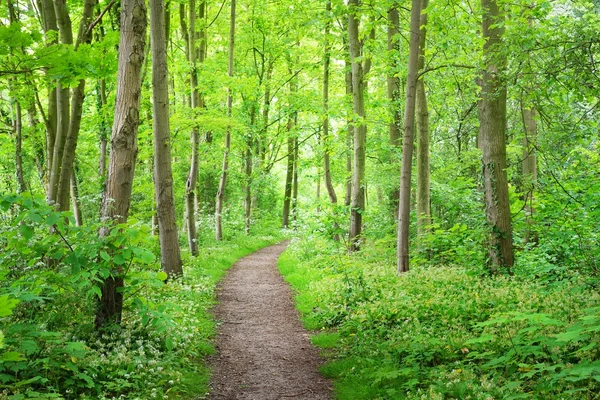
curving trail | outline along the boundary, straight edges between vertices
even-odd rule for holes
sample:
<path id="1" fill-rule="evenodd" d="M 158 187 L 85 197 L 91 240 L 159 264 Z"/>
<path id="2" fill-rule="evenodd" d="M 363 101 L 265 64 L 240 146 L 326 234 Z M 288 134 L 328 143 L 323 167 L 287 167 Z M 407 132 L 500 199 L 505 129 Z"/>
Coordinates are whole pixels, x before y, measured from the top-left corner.
<path id="1" fill-rule="evenodd" d="M 284 242 L 263 249 L 238 261 L 232 268 L 218 288 L 219 303 L 215 309 L 216 318 L 220 322 L 217 339 L 217 354 L 210 359 L 213 372 L 209 400 L 224 399 L 280 400 L 289 399 L 323 400 L 332 398 L 331 384 L 317 372 L 321 361 L 317 351 L 310 343 L 309 334 L 301 325 L 293 303 L 291 290 L 281 277 L 276 265 L 279 256 L 288 243 Z"/>

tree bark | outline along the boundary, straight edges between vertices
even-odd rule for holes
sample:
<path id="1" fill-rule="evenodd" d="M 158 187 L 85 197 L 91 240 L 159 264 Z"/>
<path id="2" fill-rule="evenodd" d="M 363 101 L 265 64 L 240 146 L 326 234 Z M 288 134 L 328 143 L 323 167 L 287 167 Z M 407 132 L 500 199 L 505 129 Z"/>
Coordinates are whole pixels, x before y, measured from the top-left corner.
<path id="1" fill-rule="evenodd" d="M 77 179 L 76 171 L 74 169 L 72 175 L 70 182 L 70 195 L 74 217 L 75 219 L 76 226 L 83 226 L 83 216 L 82 211 L 80 206 L 79 193 L 79 185 Z"/>
<path id="2" fill-rule="evenodd" d="M 420 236 L 424 234 L 428 231 L 431 224 L 430 197 L 430 147 L 429 114 L 424 81 L 424 77 L 422 74 L 417 81 L 416 94 L 416 122 L 418 143 L 417 144 L 417 187 L 416 200 L 417 222 L 417 235 Z M 427 13 L 422 12 L 420 18 L 420 25 L 421 29 L 419 50 L 418 71 L 423 71 L 425 64 L 426 31 L 427 21 Z M 426 8 L 428 4 L 428 0 L 422 0 L 422 9 Z"/>
<path id="3" fill-rule="evenodd" d="M 536 153 L 537 131 L 537 110 L 533 107 L 522 105 L 522 115 L 525 134 L 523 141 L 523 154 L 522 169 L 524 184 L 524 196 L 526 219 L 526 228 L 524 234 L 524 244 L 532 242 L 537 243 L 538 238 L 534 227 L 535 223 L 533 217 L 535 212 L 534 195 L 537 183 L 537 158 Z"/>
<path id="4" fill-rule="evenodd" d="M 152 55 L 153 116 L 154 146 L 154 176 L 155 190 L 159 227 L 159 239 L 161 250 L 161 264 L 163 271 L 167 273 L 170 278 L 177 278 L 183 274 L 176 222 L 173 189 L 173 179 L 171 161 L 170 128 L 169 119 L 168 71 L 165 26 L 165 9 L 164 0 L 150 0 L 150 15 L 151 27 L 150 31 Z"/>
<path id="5" fill-rule="evenodd" d="M 345 191 L 344 205 L 348 207 L 351 203 L 352 195 L 352 177 L 353 173 L 352 166 L 352 155 L 354 131 L 354 127 L 352 124 L 352 119 L 349 115 L 347 118 L 346 147 L 346 168 Z M 346 72 L 345 75 L 345 89 L 346 97 L 352 98 L 353 91 L 352 88 L 352 74 L 350 61 L 346 60 L 345 65 Z"/>
<path id="6" fill-rule="evenodd" d="M 389 144 L 396 150 L 400 152 L 402 123 L 400 91 L 399 65 L 400 43 L 398 36 L 399 32 L 399 12 L 395 3 L 394 6 L 388 10 L 388 51 L 392 58 L 390 64 L 390 69 L 387 79 L 387 85 L 388 97 L 390 104 L 390 111 L 392 119 L 389 125 Z M 395 221 L 398 217 L 399 197 L 399 188 L 393 190 L 389 196 Z M 392 157 L 390 161 L 394 164 L 396 163 L 396 158 Z"/>
<path id="7" fill-rule="evenodd" d="M 51 169 L 49 175 L 49 186 L 48 201 L 53 204 L 58 205 L 59 209 L 64 210 L 65 206 L 61 206 L 59 202 L 60 195 L 61 170 L 63 162 L 63 157 L 70 124 L 69 120 L 70 114 L 69 89 L 58 82 L 57 87 L 57 92 L 56 113 L 57 117 L 56 134 L 52 146 L 53 150 Z M 61 43 L 69 45 L 73 43 L 72 26 L 65 0 L 56 0 L 54 3 L 54 9 Z M 68 207 L 68 199 L 67 197 L 66 207 Z"/>
<path id="8" fill-rule="evenodd" d="M 250 131 L 247 135 L 246 140 L 246 147 L 244 156 L 245 184 L 244 212 L 245 226 L 245 233 L 249 234 L 250 232 L 252 211 L 252 185 L 253 163 L 252 151 L 254 140 L 255 124 L 256 120 L 257 106 L 252 103 L 250 114 Z"/>
<path id="9" fill-rule="evenodd" d="M 323 70 L 323 106 L 325 115 L 322 128 L 324 152 L 324 172 L 325 184 L 330 200 L 333 205 L 337 204 L 337 196 L 332 182 L 330 162 L 330 145 L 331 139 L 329 131 L 329 70 L 331 55 L 331 45 L 328 38 L 331 26 L 331 0 L 327 0 L 326 7 L 327 19 L 325 29 L 325 44 Z"/>
<path id="10" fill-rule="evenodd" d="M 215 236 L 217 241 L 222 240 L 222 212 L 224 200 L 224 195 L 228 171 L 228 159 L 231 146 L 231 125 L 228 124 L 225 141 L 225 147 L 223 159 L 221 176 L 216 198 L 215 225 L 216 223 Z M 234 54 L 235 22 L 235 15 L 236 0 L 232 0 L 231 3 L 230 29 L 229 36 L 229 49 L 228 72 L 230 79 L 233 78 Z M 227 98 L 228 118 L 232 119 L 233 95 L 232 82 L 230 81 Z"/>
<path id="11" fill-rule="evenodd" d="M 14 113 L 13 126 L 13 132 L 15 139 L 15 159 L 16 171 L 17 189 L 17 193 L 22 193 L 26 191 L 26 186 L 24 178 L 23 166 L 22 151 L 22 111 L 20 103 L 18 100 L 14 100 L 13 115 Z"/>
<path id="12" fill-rule="evenodd" d="M 196 221 L 196 195 L 195 190 L 197 189 L 199 162 L 199 149 L 200 135 L 199 128 L 196 124 L 192 129 L 190 138 L 192 154 L 191 155 L 190 170 L 186 182 L 186 221 L 188 237 L 188 244 L 190 252 L 193 256 L 198 256 L 198 251 Z M 190 87 L 191 91 L 190 100 L 191 108 L 196 111 L 203 107 L 203 103 L 201 95 L 198 89 L 198 83 L 197 58 L 198 52 L 196 48 L 196 7 L 195 0 L 190 0 L 188 9 L 189 31 L 187 35 L 187 49 L 186 54 L 188 55 L 191 69 L 190 74 Z M 201 0 L 200 8 L 201 12 L 200 18 L 202 18 L 205 5 L 205 1 Z M 199 59 L 201 64 L 204 59 Z"/>
<path id="13" fill-rule="evenodd" d="M 292 197 L 293 187 L 294 158 L 294 140 L 292 136 L 293 124 L 293 119 L 290 115 L 288 119 L 287 128 L 286 128 L 288 136 L 287 141 L 287 163 L 286 178 L 284 190 L 284 196 L 282 220 L 282 228 L 289 228 L 290 213 Z"/>
<path id="14" fill-rule="evenodd" d="M 479 111 L 480 125 L 480 146 L 482 150 L 483 174 L 487 224 L 489 225 L 488 264 L 491 273 L 497 273 L 504 268 L 509 274 L 514 263 L 514 258 L 512 242 L 512 231 L 507 176 L 505 129 L 506 125 L 506 85 L 501 75 L 506 65 L 506 56 L 502 47 L 502 38 L 504 31 L 504 16 L 495 0 L 482 0 L 482 31 L 485 42 L 483 49 L 485 65 L 481 82 L 481 98 Z"/>
<path id="15" fill-rule="evenodd" d="M 101 217 L 108 223 L 123 223 L 127 221 L 131 199 L 131 195 L 137 152 L 137 139 L 141 93 L 141 78 L 146 36 L 147 17 L 145 0 L 122 0 L 117 87 L 114 121 L 111 140 L 111 148 L 107 179 L 102 202 Z M 109 323 L 120 323 L 123 303 L 122 287 L 124 282 L 121 270 L 118 269 L 101 283 L 101 296 L 96 314 L 96 327 L 99 328 Z M 100 231 L 101 236 L 107 235 L 110 231 L 108 227 Z"/>
<path id="16" fill-rule="evenodd" d="M 411 185 L 412 163 L 414 144 L 414 132 L 416 93 L 420 36 L 420 32 L 419 28 L 422 5 L 421 0 L 412 0 L 412 4 L 410 28 L 409 56 L 407 73 L 403 144 L 399 205 L 398 230 L 397 238 L 398 244 L 397 248 L 398 252 L 397 258 L 398 272 L 407 272 L 409 269 L 409 237 L 410 215 Z"/>
<path id="17" fill-rule="evenodd" d="M 352 67 L 352 78 L 353 108 L 355 116 L 358 120 L 354 122 L 354 150 L 352 184 L 350 227 L 349 233 L 350 251 L 356 251 L 360 249 L 360 244 L 362 228 L 362 214 L 365 208 L 365 182 L 366 136 L 367 128 L 364 119 L 365 115 L 364 102 L 364 70 L 363 63 L 360 59 L 362 51 L 362 44 L 359 39 L 359 0 L 349 0 L 350 13 L 348 21 L 349 47 L 350 59 Z"/>

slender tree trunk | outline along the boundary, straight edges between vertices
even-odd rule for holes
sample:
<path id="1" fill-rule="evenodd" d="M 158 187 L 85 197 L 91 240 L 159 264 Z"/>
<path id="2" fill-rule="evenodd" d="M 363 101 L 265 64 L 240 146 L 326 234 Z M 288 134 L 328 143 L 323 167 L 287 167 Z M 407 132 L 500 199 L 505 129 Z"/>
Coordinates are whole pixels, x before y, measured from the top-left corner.
<path id="1" fill-rule="evenodd" d="M 400 79 L 398 75 L 399 63 L 398 61 L 400 48 L 400 42 L 398 38 L 399 28 L 399 15 L 397 7 L 392 7 L 388 12 L 388 51 L 392 54 L 391 67 L 387 77 L 387 82 L 388 98 L 390 102 L 391 108 L 392 119 L 389 125 L 389 141 L 392 146 L 399 148 L 401 144 L 401 136 L 402 122 L 400 94 Z"/>
<path id="2" fill-rule="evenodd" d="M 535 224 L 533 216 L 535 212 L 534 197 L 534 192 L 536 188 L 537 180 L 537 158 L 536 153 L 537 131 L 537 112 L 535 108 L 521 105 L 525 135 L 523 141 L 523 159 L 522 163 L 523 177 L 525 184 L 525 193 L 524 197 L 526 218 L 526 227 L 524 235 L 524 241 L 526 244 L 532 242 L 537 244 L 538 238 L 534 226 Z"/>
<path id="3" fill-rule="evenodd" d="M 48 99 L 46 117 L 44 121 L 46 126 L 46 152 L 45 159 L 46 163 L 45 182 L 47 200 L 50 204 L 53 200 L 54 193 L 51 188 L 50 179 L 53 164 L 54 144 L 56 139 L 57 125 L 57 98 L 58 88 L 55 81 L 48 86 Z M 42 18 L 43 28 L 44 32 L 49 39 L 47 45 L 54 45 L 57 41 L 55 35 L 58 29 L 54 7 L 52 0 L 38 0 L 38 6 Z M 38 101 L 39 103 L 39 97 L 36 97 Z"/>
<path id="4" fill-rule="evenodd" d="M 324 172 L 325 184 L 330 200 L 333 205 L 337 204 L 337 196 L 332 182 L 330 162 L 330 145 L 331 139 L 329 131 L 329 71 L 331 55 L 331 46 L 328 38 L 331 25 L 331 0 L 327 0 L 326 7 L 327 18 L 325 30 L 325 50 L 323 68 L 323 106 L 325 115 L 322 128 L 324 151 Z"/>
<path id="5" fill-rule="evenodd" d="M 294 137 L 293 177 L 292 192 L 292 207 L 291 211 L 292 215 L 292 219 L 294 223 L 294 229 L 296 228 L 297 216 L 298 192 L 298 165 L 299 147 L 299 143 L 298 136 L 297 133 Z M 295 118 L 294 125 L 297 126 L 297 114 L 293 117 Z"/>
<path id="6" fill-rule="evenodd" d="M 399 28 L 399 14 L 395 3 L 394 6 L 388 10 L 388 50 L 391 55 L 390 70 L 387 77 L 387 85 L 388 97 L 390 104 L 392 119 L 389 125 L 389 143 L 395 149 L 400 150 L 401 142 L 402 119 L 401 110 L 401 106 L 400 79 L 398 75 L 399 67 L 400 42 L 398 38 Z M 399 197 L 399 188 L 393 190 L 390 197 L 394 218 L 395 221 L 398 217 Z M 397 161 L 395 157 L 392 157 L 391 162 L 395 165 Z"/>
<path id="7" fill-rule="evenodd" d="M 60 168 L 60 176 L 58 184 L 58 191 L 56 199 L 60 210 L 65 211 L 69 210 L 69 198 L 72 175 L 79 132 L 81 123 L 83 102 L 85 95 L 85 80 L 81 79 L 77 87 L 73 89 L 70 103 L 71 107 L 67 132 L 65 139 L 62 161 Z M 92 35 L 88 28 L 92 20 L 96 0 L 85 0 L 83 15 L 80 24 L 75 48 L 75 52 L 82 43 L 91 43 Z M 65 24 L 71 36 L 66 39 L 72 41 L 72 35 L 70 22 L 66 8 L 62 11 L 66 15 L 65 20 Z"/>
<path id="8" fill-rule="evenodd" d="M 26 186 L 24 178 L 23 166 L 22 151 L 22 111 L 20 103 L 17 99 L 14 102 L 14 110 L 13 131 L 15 138 L 15 160 L 16 168 L 17 190 L 19 194 L 26 191 Z"/>
<path id="9" fill-rule="evenodd" d="M 98 111 L 102 113 L 101 122 L 100 132 L 99 155 L 99 171 L 104 188 L 106 174 L 107 148 L 108 140 L 108 129 L 107 122 L 104 116 L 104 110 L 107 104 L 106 97 L 106 84 L 105 79 L 101 79 L 98 84 L 97 88 L 98 92 Z"/>
<path id="10" fill-rule="evenodd" d="M 24 179 L 22 153 L 22 111 L 20 102 L 16 97 L 11 99 L 12 130 L 15 140 L 15 165 L 16 169 L 17 191 L 20 194 L 26 191 L 26 187 Z M 12 0 L 7 0 L 7 4 L 9 12 L 9 20 L 11 25 L 18 22 L 18 17 L 16 8 Z M 9 78 L 9 92 L 13 83 L 13 78 Z"/>
<path id="11" fill-rule="evenodd" d="M 83 226 L 83 217 L 80 205 L 79 194 L 79 187 L 75 170 L 73 170 L 72 176 L 70 184 L 70 195 L 72 206 L 73 212 L 75 219 L 76 226 Z"/>
<path id="12" fill-rule="evenodd" d="M 193 126 L 191 133 L 191 146 L 192 150 L 190 168 L 186 183 L 186 219 L 188 238 L 188 242 L 190 253 L 194 256 L 198 255 L 198 251 L 196 221 L 196 196 L 195 191 L 197 187 L 199 163 L 199 149 L 200 135 L 198 126 Z M 188 43 L 187 52 L 191 67 L 190 76 L 190 85 L 191 91 L 190 102 L 193 110 L 198 110 L 203 106 L 201 96 L 198 87 L 197 57 L 198 53 L 196 47 L 196 30 L 195 26 L 196 18 L 196 7 L 195 0 L 190 0 L 188 13 L 189 17 L 189 30 L 187 42 Z M 202 0 L 201 8 L 203 9 L 204 5 L 204 0 Z"/>
<path id="13" fill-rule="evenodd" d="M 111 140 L 111 149 L 108 173 L 102 204 L 101 217 L 108 223 L 123 223 L 127 221 L 131 199 L 131 195 L 137 152 L 137 135 L 138 131 L 141 91 L 141 78 L 146 36 L 147 17 L 145 0 L 121 0 L 121 16 L 118 71 L 114 121 Z M 101 296 L 96 314 L 96 327 L 100 328 L 109 323 L 120 323 L 122 314 L 123 298 L 122 288 L 124 283 L 121 269 L 117 270 L 101 282 Z M 110 230 L 108 227 L 100 231 L 101 236 L 107 235 Z"/>
<path id="14" fill-rule="evenodd" d="M 222 212 L 224 200 L 224 195 L 228 171 L 228 160 L 231 144 L 231 125 L 228 125 L 227 128 L 221 176 L 219 183 L 216 200 L 215 223 L 216 223 L 215 236 L 218 241 L 222 240 Z M 233 78 L 234 49 L 235 27 L 235 12 L 236 0 L 231 0 L 230 34 L 229 35 L 229 50 L 228 73 L 229 77 Z M 233 96 L 233 91 L 230 85 L 228 89 L 227 105 L 228 109 L 228 118 L 232 118 Z"/>
<path id="15" fill-rule="evenodd" d="M 362 230 L 362 217 L 365 207 L 365 184 L 366 134 L 367 128 L 364 119 L 365 115 L 364 102 L 364 73 L 363 64 L 360 59 L 362 51 L 362 44 L 359 39 L 359 0 L 349 0 L 350 12 L 348 23 L 349 41 L 349 50 L 352 67 L 352 77 L 353 105 L 354 113 L 358 119 L 354 124 L 354 151 L 352 184 L 350 230 L 349 231 L 350 251 L 354 251 L 359 250 Z"/>
<path id="16" fill-rule="evenodd" d="M 286 128 L 288 136 L 287 143 L 287 165 L 285 186 L 284 193 L 283 213 L 282 220 L 282 228 L 289 228 L 289 221 L 292 197 L 293 187 L 294 158 L 294 139 L 292 135 L 293 125 L 293 119 L 290 115 L 288 119 L 287 128 Z"/>
<path id="17" fill-rule="evenodd" d="M 495 0 L 482 0 L 483 17 L 482 22 L 482 31 L 485 42 L 483 50 L 484 54 L 485 66 L 482 76 L 482 87 L 479 113 L 480 121 L 480 144 L 482 151 L 483 174 L 486 212 L 486 218 L 489 226 L 488 263 L 491 273 L 498 273 L 503 268 L 510 274 L 514 261 L 512 241 L 512 231 L 507 176 L 505 126 L 506 128 L 506 85 L 501 74 L 506 66 L 506 56 L 502 47 L 502 38 L 504 31 L 504 16 Z"/>
<path id="18" fill-rule="evenodd" d="M 61 175 L 61 170 L 63 162 L 63 157 L 65 149 L 65 143 L 67 139 L 69 127 L 70 106 L 69 97 L 69 88 L 57 83 L 57 100 L 56 105 L 57 123 L 56 134 L 53 145 L 52 165 L 49 175 L 49 188 L 48 201 L 53 204 L 57 204 L 60 210 L 64 210 L 64 206 L 62 206 L 58 203 L 60 195 L 59 195 Z M 67 45 L 73 44 L 73 39 L 71 22 L 65 0 L 56 0 L 54 3 L 54 9 L 61 43 Z M 68 208 L 68 198 L 66 203 Z"/>
<path id="19" fill-rule="evenodd" d="M 417 222 L 417 235 L 420 236 L 427 232 L 431 224 L 430 199 L 430 146 L 429 117 L 427 101 L 424 81 L 424 77 L 420 76 L 417 82 L 416 93 L 416 122 L 418 143 L 417 146 L 417 187 L 416 200 Z M 421 12 L 420 21 L 421 32 L 419 50 L 418 70 L 423 72 L 425 64 L 426 30 L 427 22 L 427 12 Z M 428 4 L 428 0 L 422 0 L 424 10 Z"/>
<path id="20" fill-rule="evenodd" d="M 405 110 L 404 121 L 404 129 L 400 190 L 399 205 L 398 232 L 397 238 L 398 242 L 398 253 L 397 258 L 398 268 L 398 272 L 407 272 L 409 269 L 409 237 L 410 215 L 411 185 L 412 162 L 414 145 L 414 133 L 415 111 L 417 78 L 420 35 L 419 29 L 421 9 L 421 0 L 412 0 L 412 4 L 410 28 L 410 38 Z"/>
<path id="21" fill-rule="evenodd" d="M 153 123 L 155 152 L 154 157 L 154 179 L 159 228 L 159 238 L 161 250 L 161 262 L 162 268 L 172 279 L 183 275 L 176 221 L 173 188 L 173 180 L 171 160 L 169 109 L 167 53 L 165 31 L 165 9 L 164 0 L 150 0 L 150 12 L 151 30 L 150 28 L 152 59 L 153 113 Z"/>
<path id="22" fill-rule="evenodd" d="M 346 169 L 345 192 L 344 206 L 350 206 L 352 195 L 352 155 L 354 131 L 354 127 L 351 121 L 351 117 L 347 117 L 346 147 Z M 352 77 L 351 64 L 348 60 L 346 63 L 345 84 L 346 96 L 352 99 Z"/>
<path id="23" fill-rule="evenodd" d="M 244 213 L 245 219 L 245 233 L 250 234 L 252 207 L 252 193 L 251 188 L 252 182 L 253 164 L 252 149 L 254 141 L 255 124 L 256 116 L 256 106 L 251 104 L 250 127 L 251 127 L 246 139 L 246 147 L 244 157 L 245 168 L 244 166 L 246 180 L 245 185 Z"/>

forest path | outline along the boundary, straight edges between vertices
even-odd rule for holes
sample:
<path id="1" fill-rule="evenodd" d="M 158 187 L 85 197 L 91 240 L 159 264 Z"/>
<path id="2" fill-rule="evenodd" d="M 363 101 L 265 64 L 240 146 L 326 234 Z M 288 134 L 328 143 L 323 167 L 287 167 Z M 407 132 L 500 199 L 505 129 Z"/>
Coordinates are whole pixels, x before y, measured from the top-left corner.
<path id="1" fill-rule="evenodd" d="M 213 312 L 220 323 L 216 342 L 217 354 L 209 360 L 213 371 L 209 399 L 245 399 L 260 400 L 293 399 L 319 400 L 332 398 L 331 384 L 317 372 L 321 362 L 317 350 L 311 345 L 308 332 L 302 327 L 293 303 L 291 289 L 281 276 L 277 268 L 277 259 L 287 246 L 286 241 L 265 248 L 239 260 L 230 270 L 218 288 L 218 304 Z"/>

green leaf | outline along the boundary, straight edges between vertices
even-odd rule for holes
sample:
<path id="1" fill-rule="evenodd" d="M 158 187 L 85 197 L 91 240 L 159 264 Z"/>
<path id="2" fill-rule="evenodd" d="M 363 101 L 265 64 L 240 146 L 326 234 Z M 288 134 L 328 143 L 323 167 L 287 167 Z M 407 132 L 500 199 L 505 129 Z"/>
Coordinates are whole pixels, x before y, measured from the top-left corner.
<path id="1" fill-rule="evenodd" d="M 23 237 L 27 240 L 29 240 L 33 237 L 34 231 L 34 229 L 27 225 L 23 224 L 19 226 L 19 231 Z"/>
<path id="2" fill-rule="evenodd" d="M 142 262 L 146 264 L 150 264 L 154 262 L 156 258 L 154 254 L 151 251 L 147 250 L 144 249 L 138 256 L 138 257 L 140 260 Z"/>
<path id="3" fill-rule="evenodd" d="M 10 362 L 23 361 L 26 359 L 22 357 L 21 353 L 15 352 L 6 352 L 0 357 L 0 361 L 3 362 Z"/>
<path id="4" fill-rule="evenodd" d="M 9 296 L 7 295 L 4 295 L 0 296 L 0 317 L 4 317 L 8 316 L 12 314 L 12 311 L 20 301 L 19 299 L 9 298 Z"/>
<path id="5" fill-rule="evenodd" d="M 46 225 L 51 226 L 55 225 L 60 219 L 60 215 L 56 213 L 52 213 L 46 218 L 45 223 Z"/>
<path id="6" fill-rule="evenodd" d="M 117 265 L 121 265 L 125 264 L 126 261 L 122 254 L 116 254 L 113 259 L 113 262 Z"/>
<path id="7" fill-rule="evenodd" d="M 156 278 L 160 280 L 161 281 L 166 281 L 168 277 L 167 273 L 163 271 L 161 271 L 156 274 Z"/>
<path id="8" fill-rule="evenodd" d="M 100 257 L 106 261 L 110 261 L 110 256 L 107 252 L 102 250 L 99 254 L 100 254 Z"/>

